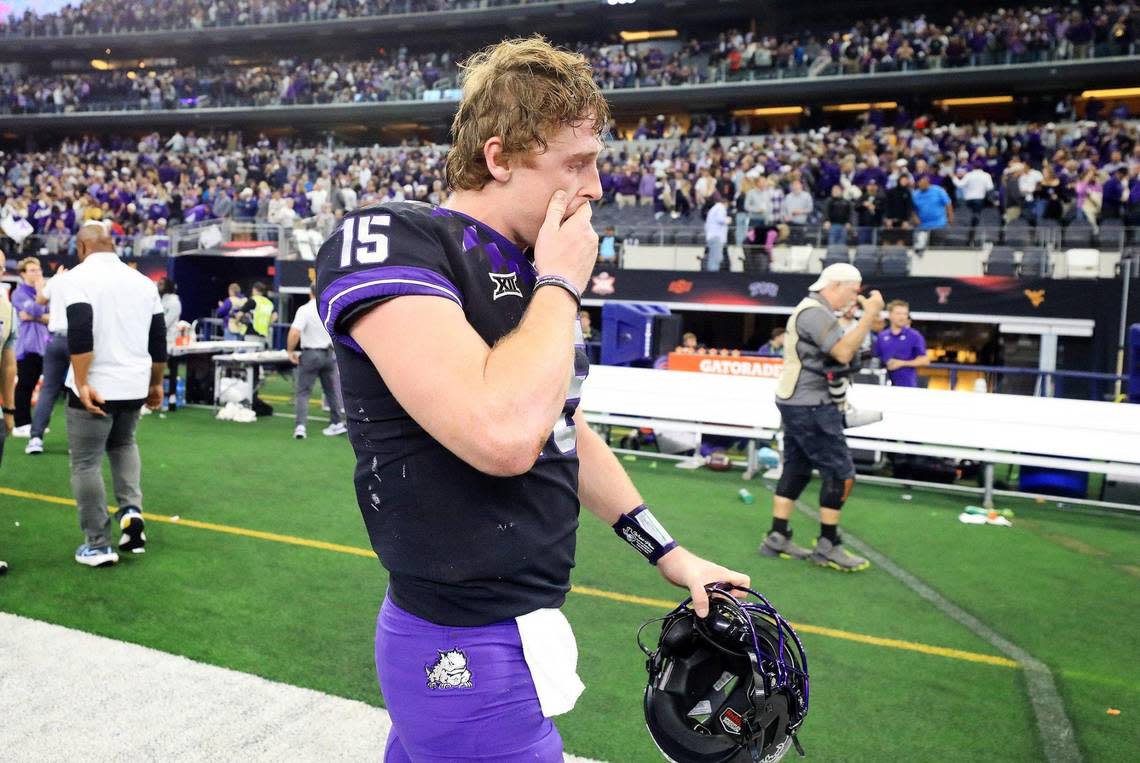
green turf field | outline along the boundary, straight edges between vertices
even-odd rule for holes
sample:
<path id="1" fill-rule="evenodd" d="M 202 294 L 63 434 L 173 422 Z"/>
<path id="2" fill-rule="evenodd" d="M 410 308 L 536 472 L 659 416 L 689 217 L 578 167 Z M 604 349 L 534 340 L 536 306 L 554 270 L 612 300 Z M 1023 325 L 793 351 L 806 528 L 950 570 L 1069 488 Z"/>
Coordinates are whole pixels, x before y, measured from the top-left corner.
<path id="1" fill-rule="evenodd" d="M 377 561 L 356 551 L 368 548 L 351 487 L 352 450 L 345 438 L 322 438 L 315 420 L 308 441 L 291 440 L 291 418 L 264 419 L 251 425 L 216 422 L 205 409 L 144 418 L 140 430 L 149 542 L 148 553 L 106 570 L 85 569 L 71 559 L 80 536 L 68 482 L 61 408 L 45 454 L 35 459 L 22 454 L 23 440 L 11 440 L 0 477 L 0 556 L 12 564 L 12 573 L 0 580 L 0 610 L 57 623 L 326 692 L 381 705 L 372 665 L 372 629 L 386 579 Z M 810 759 L 820 761 L 1030 761 L 1044 758 L 1022 672 L 1016 667 L 930 653 L 931 646 L 996 657 L 995 649 L 878 568 L 850 576 L 796 562 L 761 559 L 754 550 L 767 522 L 769 492 L 757 481 L 753 507 L 738 500 L 739 473 L 687 472 L 642 458 L 626 464 L 656 514 L 690 549 L 748 573 L 788 618 L 800 625 L 812 675 L 812 709 L 800 736 Z M 904 502 L 899 489 L 859 485 L 843 514 L 849 530 L 1050 667 L 1086 760 L 1134 760 L 1140 741 L 1140 631 L 1140 519 L 1013 501 L 1002 504 L 1016 511 L 1013 529 L 961 525 L 956 518 L 967 498 L 917 490 Z M 571 593 L 564 609 L 578 636 L 586 692 L 573 712 L 557 721 L 570 753 L 611 761 L 660 760 L 643 727 L 640 704 L 646 671 L 633 637 L 640 623 L 663 612 L 663 607 L 604 598 L 597 591 L 673 601 L 681 595 L 595 519 L 584 516 L 574 583 L 592 591 Z M 814 533 L 810 520 L 798 514 L 792 524 L 803 540 Z M 226 527 L 276 534 L 273 538 L 231 534 Z M 324 541 L 329 549 L 298 545 L 288 538 Z M 894 640 L 893 646 L 863 642 L 862 635 Z"/>

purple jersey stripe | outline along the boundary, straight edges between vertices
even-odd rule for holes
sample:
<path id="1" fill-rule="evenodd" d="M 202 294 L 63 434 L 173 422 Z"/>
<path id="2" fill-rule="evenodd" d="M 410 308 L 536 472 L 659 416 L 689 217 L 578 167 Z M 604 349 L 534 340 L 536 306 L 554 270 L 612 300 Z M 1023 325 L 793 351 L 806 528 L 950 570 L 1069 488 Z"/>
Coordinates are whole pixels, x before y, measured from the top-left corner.
<path id="1" fill-rule="evenodd" d="M 318 313 L 326 329 L 333 338 L 358 351 L 360 347 L 346 335 L 338 334 L 335 329 L 337 320 L 343 312 L 361 301 L 379 298 L 415 295 L 436 296 L 451 299 L 462 307 L 463 300 L 458 289 L 444 276 L 428 269 L 403 266 L 385 266 L 348 274 L 338 279 L 323 290 L 318 306 Z"/>

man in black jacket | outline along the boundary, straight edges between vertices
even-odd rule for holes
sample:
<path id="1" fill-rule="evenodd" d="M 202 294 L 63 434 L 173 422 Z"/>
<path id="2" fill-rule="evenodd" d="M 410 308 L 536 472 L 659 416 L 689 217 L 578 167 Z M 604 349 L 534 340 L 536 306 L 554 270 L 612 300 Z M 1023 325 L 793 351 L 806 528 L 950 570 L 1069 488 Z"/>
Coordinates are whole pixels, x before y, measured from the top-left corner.
<path id="1" fill-rule="evenodd" d="M 831 195 L 827 201 L 824 209 L 825 227 L 828 231 L 828 245 L 845 245 L 847 238 L 847 233 L 851 223 L 852 205 L 844 196 L 843 189 L 839 184 L 834 184 L 831 190 Z"/>
<path id="2" fill-rule="evenodd" d="M 885 214 L 885 195 L 880 188 L 877 180 L 871 177 L 864 190 L 863 195 L 857 203 L 856 211 L 858 230 L 858 244 L 870 244 L 875 242 L 875 231 L 883 226 Z"/>
<path id="3" fill-rule="evenodd" d="M 911 241 L 913 224 L 915 218 L 914 205 L 912 195 L 912 177 L 906 172 L 899 174 L 897 185 L 886 192 L 883 210 L 883 219 L 884 227 L 891 230 L 884 232 L 883 243 L 901 244 L 905 245 Z"/>

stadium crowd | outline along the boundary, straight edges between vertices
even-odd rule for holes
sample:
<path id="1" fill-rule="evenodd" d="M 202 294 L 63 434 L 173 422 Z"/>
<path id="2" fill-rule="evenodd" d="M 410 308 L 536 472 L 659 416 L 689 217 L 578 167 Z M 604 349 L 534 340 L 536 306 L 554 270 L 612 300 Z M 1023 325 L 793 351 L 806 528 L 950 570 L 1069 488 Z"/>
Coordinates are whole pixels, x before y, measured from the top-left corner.
<path id="1" fill-rule="evenodd" d="M 320 59 L 303 62 L 282 61 L 271 65 L 232 67 L 209 66 L 156 69 L 102 71 L 29 77 L 10 72 L 0 73 L 1 108 L 12 113 L 54 113 L 115 109 L 167 110 L 183 108 L 286 105 L 418 100 L 443 77 L 453 78 L 456 73 L 449 53 L 409 56 L 403 48 L 393 56 L 357 61 L 327 61 Z"/>
<path id="2" fill-rule="evenodd" d="M 423 12 L 432 12 L 530 4 L 531 0 L 168 0 L 142 4 L 129 0 L 85 0 L 75 5 L 68 5 L 57 12 L 38 14 L 29 8 L 21 16 L 11 15 L 0 25 L 0 32 L 10 35 L 32 37 L 155 31 L 173 29 L 194 29 L 319 21 Z"/>
<path id="3" fill-rule="evenodd" d="M 613 142 L 600 159 L 603 219 L 621 224 L 621 219 L 699 223 L 716 200 L 725 203 L 737 226 L 754 224 L 940 228 L 946 217 L 926 219 L 913 194 L 929 184 L 976 216 L 987 205 L 1003 210 L 1006 222 L 1023 217 L 1033 225 L 1050 220 L 1065 223 L 1080 218 L 1094 226 L 1105 218 L 1118 218 L 1130 225 L 1140 224 L 1140 135 L 1136 124 L 1118 120 L 998 126 L 987 124 L 941 125 L 923 116 L 902 127 L 870 125 L 848 130 L 819 129 L 733 138 L 684 136 L 658 141 Z M 137 242 L 134 253 L 145 254 L 171 225 L 222 217 L 292 227 L 300 222 L 326 236 L 346 210 L 387 200 L 414 199 L 437 203 L 445 197 L 444 145 L 329 149 L 271 141 L 264 136 L 244 146 L 239 132 L 161 136 L 156 133 L 137 141 L 67 141 L 53 151 L 3 156 L 0 217 L 6 236 L 22 230 L 21 246 L 7 248 L 8 255 L 41 247 L 50 252 L 68 251 L 77 228 L 86 219 L 110 219 L 121 239 Z"/>
<path id="4" fill-rule="evenodd" d="M 576 45 L 594 64 L 596 82 L 605 89 L 683 85 L 741 79 L 936 68 L 1130 54 L 1134 51 L 1135 24 L 1133 7 L 1109 3 L 1087 16 L 1078 10 L 1013 8 L 975 16 L 957 15 L 940 25 L 921 17 L 901 20 L 883 19 L 863 21 L 844 29 L 781 35 L 730 28 L 711 39 L 692 39 L 686 44 L 630 44 L 580 43 Z M 417 100 L 436 85 L 447 86 L 457 81 L 456 58 L 450 51 L 411 53 L 402 47 L 389 56 L 364 60 L 291 60 L 256 66 L 185 66 L 176 68 L 35 74 L 8 72 L 0 77 L 0 108 L 17 114 L 112 109 L 170 109 L 212 106 L 251 106 Z"/>

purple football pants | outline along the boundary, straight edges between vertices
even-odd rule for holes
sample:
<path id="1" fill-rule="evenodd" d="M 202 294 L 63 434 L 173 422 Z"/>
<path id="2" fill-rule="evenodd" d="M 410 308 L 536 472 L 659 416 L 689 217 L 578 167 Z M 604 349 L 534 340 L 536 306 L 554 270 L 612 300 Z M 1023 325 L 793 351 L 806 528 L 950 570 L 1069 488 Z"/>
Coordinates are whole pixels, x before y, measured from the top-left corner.
<path id="1" fill-rule="evenodd" d="M 511 620 L 480 627 L 453 627 L 436 625 L 404 611 L 386 598 L 378 615 L 375 650 L 376 664 L 381 690 L 393 724 L 385 753 L 385 763 L 438 763 L 468 760 L 557 762 L 563 759 L 563 743 L 552 721 L 543 716 L 531 675 L 523 654 L 517 623 Z"/>

